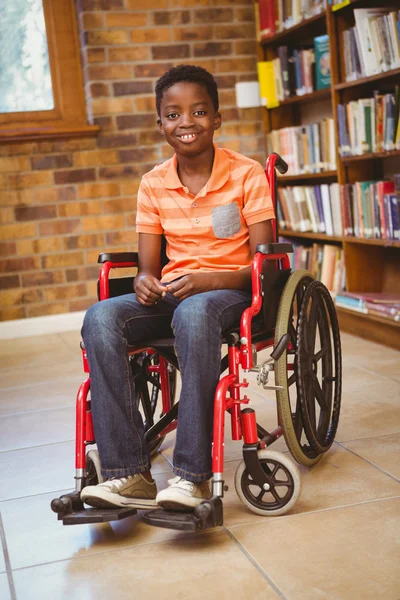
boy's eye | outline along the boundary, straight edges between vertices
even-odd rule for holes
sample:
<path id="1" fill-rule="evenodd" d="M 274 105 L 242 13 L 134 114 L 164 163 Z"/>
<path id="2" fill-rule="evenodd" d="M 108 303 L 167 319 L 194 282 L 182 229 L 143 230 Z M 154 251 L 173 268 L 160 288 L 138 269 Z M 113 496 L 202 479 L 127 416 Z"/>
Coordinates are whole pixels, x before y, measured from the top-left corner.
<path id="1" fill-rule="evenodd" d="M 173 113 L 168 113 L 167 116 L 168 119 L 174 119 L 178 117 L 178 114 L 175 112 L 171 112 Z"/>
<path id="2" fill-rule="evenodd" d="M 194 113 L 197 114 L 195 115 L 202 116 L 206 115 L 206 111 L 202 110 L 198 110 Z"/>

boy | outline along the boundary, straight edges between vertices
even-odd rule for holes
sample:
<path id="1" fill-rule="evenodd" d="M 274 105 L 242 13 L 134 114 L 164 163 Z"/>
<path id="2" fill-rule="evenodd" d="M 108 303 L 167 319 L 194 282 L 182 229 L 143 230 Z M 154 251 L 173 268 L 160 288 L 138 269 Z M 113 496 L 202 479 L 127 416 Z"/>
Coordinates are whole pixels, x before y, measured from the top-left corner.
<path id="1" fill-rule="evenodd" d="M 260 164 L 232 151 L 217 148 L 213 143 L 214 132 L 221 126 L 217 86 L 211 74 L 198 66 L 180 65 L 165 73 L 156 83 L 156 100 L 159 130 L 175 151 L 174 157 L 157 166 L 143 177 L 138 194 L 137 227 L 139 234 L 139 269 L 134 283 L 135 293 L 103 301 L 90 307 L 85 317 L 82 333 L 87 351 L 91 375 L 91 392 L 94 427 L 105 483 L 84 488 L 81 495 L 83 502 L 96 507 L 127 506 L 142 508 L 160 507 L 179 510 L 193 508 L 210 495 L 213 400 L 219 377 L 222 332 L 238 324 L 242 313 L 251 303 L 251 260 L 257 244 L 273 241 L 271 223 L 274 213 L 265 174 Z M 150 472 L 150 459 L 144 439 L 143 423 L 134 398 L 134 387 L 128 360 L 127 346 L 154 337 L 170 336 L 173 332 L 182 381 L 176 442 L 173 458 L 175 478 L 169 481 L 169 487 L 158 493 Z M 166 240 L 168 263 L 161 272 L 160 253 L 162 234 Z"/>

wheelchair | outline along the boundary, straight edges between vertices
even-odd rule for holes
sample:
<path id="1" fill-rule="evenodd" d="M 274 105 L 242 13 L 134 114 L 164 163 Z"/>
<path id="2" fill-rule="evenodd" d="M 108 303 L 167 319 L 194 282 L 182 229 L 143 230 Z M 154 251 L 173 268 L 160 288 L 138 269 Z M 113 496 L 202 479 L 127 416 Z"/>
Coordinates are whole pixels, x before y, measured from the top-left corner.
<path id="1" fill-rule="evenodd" d="M 258 245 L 252 263 L 252 302 L 242 315 L 239 327 L 224 333 L 222 343 L 227 345 L 227 354 L 221 361 L 221 378 L 215 392 L 212 455 L 212 496 L 190 512 L 178 512 L 159 509 L 146 511 L 141 518 L 150 525 L 188 531 L 202 530 L 223 524 L 223 497 L 226 490 L 223 479 L 225 411 L 230 412 L 232 440 L 243 440 L 243 459 L 236 470 L 235 487 L 239 498 L 250 511 L 263 516 L 283 515 L 293 507 L 301 492 L 301 480 L 298 468 L 287 455 L 271 450 L 270 446 L 283 435 L 291 455 L 300 465 L 311 466 L 318 462 L 334 441 L 339 419 L 342 382 L 342 366 L 340 336 L 335 308 L 329 290 L 305 270 L 291 271 L 288 255 L 293 251 L 292 244 L 276 242 Z M 138 405 L 142 414 L 151 457 L 156 454 L 166 435 L 177 427 L 180 406 L 175 397 L 178 365 L 173 338 L 147 340 L 128 349 Z M 81 343 L 84 370 L 88 377 L 80 386 L 76 401 L 76 423 L 75 490 L 53 500 L 50 506 L 64 524 L 93 523 L 118 520 L 136 513 L 134 508 L 85 508 L 80 498 L 82 487 L 103 482 L 97 450 L 87 450 L 95 441 L 91 413 L 89 368 L 83 343 Z M 138 253 L 102 253 L 98 261 L 102 265 L 98 286 L 99 301 L 125 293 L 132 293 L 133 277 L 110 278 L 110 270 L 138 266 Z M 243 392 L 250 385 L 241 373 L 256 372 L 258 384 L 264 389 L 276 391 L 277 425 L 271 432 L 257 422 L 255 411 L 249 406 L 250 400 Z M 288 167 L 281 157 L 274 153 L 267 158 L 266 173 L 274 204 L 276 204 L 277 171 L 285 173 Z M 266 349 L 272 349 L 270 356 L 258 365 L 257 354 Z M 276 220 L 274 224 L 275 241 L 279 238 Z"/>

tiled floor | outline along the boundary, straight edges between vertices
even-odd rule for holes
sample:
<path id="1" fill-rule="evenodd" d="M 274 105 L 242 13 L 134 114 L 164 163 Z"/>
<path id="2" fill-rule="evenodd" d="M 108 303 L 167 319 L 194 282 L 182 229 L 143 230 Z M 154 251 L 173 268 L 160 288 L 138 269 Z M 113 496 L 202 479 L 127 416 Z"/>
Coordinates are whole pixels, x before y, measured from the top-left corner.
<path id="1" fill-rule="evenodd" d="M 259 517 L 246 509 L 235 494 L 233 480 L 236 467 L 241 458 L 241 444 L 226 440 L 226 478 L 229 489 L 224 500 L 224 527 L 195 536 L 149 527 L 141 522 L 140 515 L 111 524 L 62 527 L 48 506 L 52 498 L 73 487 L 74 435 L 74 399 L 82 375 L 77 332 L 1 342 L 0 350 L 0 509 L 1 513 L 0 532 L 3 548 L 0 558 L 0 599 L 87 600 L 142 598 L 217 599 L 363 600 L 368 599 L 400 600 L 400 353 L 343 334 L 344 390 L 341 419 L 336 442 L 330 452 L 312 469 L 300 468 L 304 490 L 298 502 L 289 515 L 272 518 Z M 171 476 L 172 436 L 165 443 L 154 463 L 153 472 L 160 489 Z M 261 422 L 275 426 L 273 395 L 264 396 L 256 385 L 252 384 L 249 396 L 253 398 Z M 287 451 L 282 438 L 273 449 Z"/>

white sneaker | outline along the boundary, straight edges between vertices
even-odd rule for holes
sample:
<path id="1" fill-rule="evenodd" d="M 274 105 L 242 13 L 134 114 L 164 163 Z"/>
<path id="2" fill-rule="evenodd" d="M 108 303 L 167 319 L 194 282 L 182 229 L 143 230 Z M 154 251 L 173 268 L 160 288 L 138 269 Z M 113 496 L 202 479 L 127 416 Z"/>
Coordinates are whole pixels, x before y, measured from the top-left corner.
<path id="1" fill-rule="evenodd" d="M 185 510 L 192 509 L 198 506 L 202 501 L 211 497 L 210 487 L 208 481 L 204 481 L 199 483 L 193 483 L 178 476 L 168 481 L 169 487 L 161 491 L 157 494 L 156 501 L 159 506 L 165 509 L 174 510 Z"/>
<path id="2" fill-rule="evenodd" d="M 140 473 L 136 475 L 110 479 L 103 483 L 93 486 L 86 486 L 81 492 L 81 500 L 85 503 L 93 507 L 100 508 L 127 507 L 147 509 L 157 507 L 156 499 L 157 491 L 156 483 L 147 481 Z"/>

